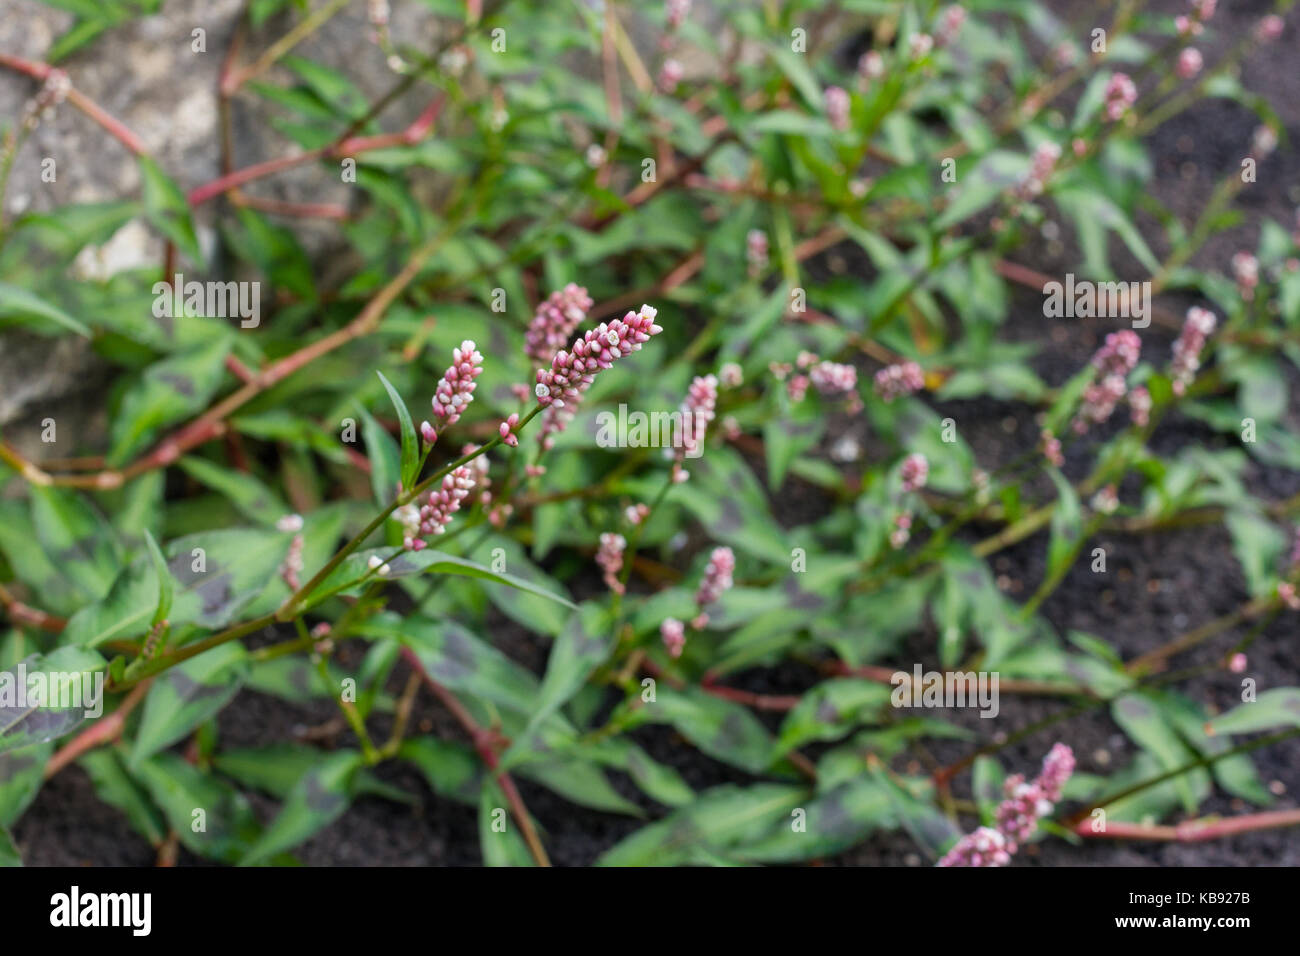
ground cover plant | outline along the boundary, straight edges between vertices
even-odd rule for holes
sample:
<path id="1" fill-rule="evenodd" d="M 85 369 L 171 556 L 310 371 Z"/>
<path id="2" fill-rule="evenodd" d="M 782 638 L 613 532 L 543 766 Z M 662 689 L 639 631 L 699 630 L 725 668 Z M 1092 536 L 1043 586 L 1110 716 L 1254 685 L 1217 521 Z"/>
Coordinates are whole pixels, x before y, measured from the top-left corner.
<path id="1" fill-rule="evenodd" d="M 1241 83 L 1242 63 L 1295 38 L 1288 0 L 1258 5 L 1247 30 L 1221 37 L 1215 1 L 1088 3 L 1067 11 L 1028 2 L 551 2 L 249 3 L 223 38 L 197 15 L 181 55 L 218 58 L 214 178 L 181 183 L 132 127 L 80 89 L 78 72 L 158 2 L 53 2 L 73 18 L 40 59 L 0 50 L 0 71 L 28 100 L 0 129 L 0 196 L 24 175 L 56 196 L 26 211 L 0 201 L 0 334 L 93 350 L 108 427 L 89 429 L 31 403 L 0 439 L 0 863 L 44 853 L 23 817 L 47 789 L 78 772 L 160 863 L 287 864 L 361 801 L 470 807 L 482 863 L 537 866 L 571 859 L 557 821 L 534 817 L 535 794 L 627 821 L 586 861 L 612 865 L 754 864 L 841 860 L 880 842 L 905 840 L 907 862 L 969 867 L 1073 860 L 1100 842 L 1203 843 L 1259 832 L 1285 842 L 1300 813 L 1259 759 L 1297 752 L 1300 687 L 1264 662 L 1293 654 L 1300 571 L 1300 427 L 1292 394 L 1300 358 L 1300 218 L 1292 206 L 1264 220 L 1231 255 L 1206 263 L 1203 250 L 1242 224 L 1241 208 L 1290 154 L 1286 127 L 1268 98 Z M 1240 600 L 1134 653 L 1125 616 L 1101 612 L 1094 627 L 1061 626 L 1051 611 L 1082 579 L 1118 576 L 1131 541 L 1222 527 Z M 1250 115 L 1252 130 L 1188 207 L 1156 197 L 1167 159 L 1150 142 L 1209 99 Z M 63 201 L 66 157 L 46 154 L 39 131 L 71 111 L 97 150 L 131 156 L 139 189 L 108 201 Z M 253 695 L 335 712 L 317 728 L 231 745 L 222 726 Z M 378 95 L 309 56 L 313 40 L 351 14 L 347 56 L 383 63 L 388 79 Z M 130 225 L 144 224 L 159 255 L 116 271 L 86 265 Z M 1099 757 L 1079 724 L 1102 717 L 1129 741 L 1124 761 Z M 239 156 L 237 129 L 254 121 L 274 130 L 278 153 Z M 1014 583 L 996 562 L 1017 546 L 1037 554 L 1034 580 Z M 1044 244 L 1065 249 L 1068 267 L 1048 273 L 1026 264 Z M 306 174 L 296 195 L 271 192 L 289 174 Z M 989 442 L 988 421 L 1029 442 Z M 1042 339 L 1020 337 L 1026 300 Z"/>

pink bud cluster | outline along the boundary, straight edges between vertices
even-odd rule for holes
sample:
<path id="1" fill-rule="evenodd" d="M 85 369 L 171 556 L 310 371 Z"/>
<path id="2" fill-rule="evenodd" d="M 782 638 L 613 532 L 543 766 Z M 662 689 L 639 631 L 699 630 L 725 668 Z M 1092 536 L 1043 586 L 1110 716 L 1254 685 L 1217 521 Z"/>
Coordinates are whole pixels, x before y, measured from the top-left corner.
<path id="1" fill-rule="evenodd" d="M 1099 381 L 1092 382 L 1084 391 L 1082 405 L 1073 425 L 1075 432 L 1083 435 L 1092 425 L 1106 422 L 1127 392 L 1127 376 L 1136 365 L 1140 356 L 1141 340 L 1131 329 L 1108 334 L 1103 346 L 1093 357 L 1092 364 L 1101 376 Z"/>
<path id="2" fill-rule="evenodd" d="M 657 310 L 644 304 L 639 312 L 628 312 L 623 319 L 600 324 L 575 341 L 569 351 L 560 350 L 554 357 L 549 368 L 538 369 L 535 392 L 541 406 L 557 405 L 562 407 L 567 402 L 577 402 L 593 381 L 599 371 L 610 368 L 616 360 L 640 350 L 643 344 L 663 329 L 653 323 Z"/>
<path id="3" fill-rule="evenodd" d="M 940 23 L 936 33 L 936 43 L 941 47 L 947 46 L 954 39 L 964 23 L 966 18 L 966 11 L 958 5 L 952 5 L 945 8 L 940 18 Z"/>
<path id="4" fill-rule="evenodd" d="M 303 554 L 304 544 L 304 536 L 299 533 L 294 535 L 280 571 L 281 576 L 291 590 L 297 591 L 300 586 L 300 576 L 304 566 Z"/>
<path id="5" fill-rule="evenodd" d="M 857 70 L 859 81 L 859 87 L 865 91 L 871 80 L 878 79 L 884 75 L 884 63 L 883 58 L 879 52 L 873 50 L 865 53 L 858 59 Z"/>
<path id="6" fill-rule="evenodd" d="M 1278 144 L 1278 138 L 1276 133 L 1270 126 L 1262 124 L 1256 127 L 1252 135 L 1251 150 L 1251 155 L 1259 161 L 1265 159 L 1274 152 Z"/>
<path id="7" fill-rule="evenodd" d="M 525 351 L 534 367 L 544 366 L 550 363 L 555 354 L 569 342 L 571 336 L 593 305 L 593 301 L 585 288 L 569 282 L 563 289 L 555 291 L 539 305 L 526 333 Z"/>
<path id="8" fill-rule="evenodd" d="M 769 245 L 766 233 L 758 229 L 752 229 L 747 232 L 746 243 L 746 255 L 750 277 L 756 276 L 766 269 L 769 261 Z"/>
<path id="9" fill-rule="evenodd" d="M 432 400 L 433 412 L 448 425 L 456 423 L 465 409 L 472 400 L 476 385 L 474 380 L 481 374 L 483 357 L 472 340 L 465 340 L 453 352 L 453 362 L 439 382 Z"/>
<path id="10" fill-rule="evenodd" d="M 857 385 L 857 371 L 853 366 L 829 361 L 821 361 L 812 367 L 809 374 L 813 386 L 823 395 L 832 396 L 853 392 Z"/>
<path id="11" fill-rule="evenodd" d="M 718 393 L 718 378 L 713 375 L 695 377 L 690 385 L 686 396 L 680 408 L 683 423 L 682 438 L 682 446 L 677 453 L 678 461 L 684 457 L 698 457 L 701 452 L 700 446 L 704 438 L 707 427 L 715 418 Z"/>
<path id="12" fill-rule="evenodd" d="M 726 362 L 719 368 L 718 375 L 719 385 L 724 388 L 736 388 L 742 385 L 744 380 L 743 371 L 740 365 L 734 362 Z"/>
<path id="13" fill-rule="evenodd" d="M 662 622 L 660 628 L 661 638 L 669 655 L 674 658 L 679 658 L 683 651 L 685 643 L 685 625 L 679 620 L 669 617 Z"/>
<path id="14" fill-rule="evenodd" d="M 924 387 L 924 373 L 916 362 L 908 361 L 890 365 L 877 372 L 874 378 L 875 393 L 888 403 L 899 397 L 909 395 L 919 391 Z"/>
<path id="15" fill-rule="evenodd" d="M 922 33 L 918 33 L 910 35 L 909 42 L 909 52 L 913 60 L 918 60 L 922 59 L 930 53 L 934 45 L 934 38 L 928 34 Z"/>
<path id="16" fill-rule="evenodd" d="M 623 568 L 626 540 L 621 534 L 606 532 L 600 535 L 598 551 L 596 557 L 597 564 L 602 569 L 604 582 L 611 591 L 620 595 L 624 593 L 625 587 L 619 579 L 619 575 Z"/>
<path id="17" fill-rule="evenodd" d="M 681 26 L 690 12 L 691 0 L 667 0 L 665 5 L 667 26 L 671 30 L 676 30 Z"/>
<path id="18" fill-rule="evenodd" d="M 850 101 L 849 94 L 840 86 L 830 86 L 824 92 L 825 108 L 831 125 L 835 130 L 842 131 L 848 129 L 849 125 Z"/>
<path id="19" fill-rule="evenodd" d="M 1044 759 L 1041 772 L 1033 782 L 1027 782 L 1021 773 L 1008 777 L 1004 785 L 1004 799 L 995 812 L 994 828 L 982 827 L 964 837 L 938 862 L 937 866 L 1000 866 L 1008 864 L 1011 856 L 1037 829 L 1038 820 L 1050 814 L 1062 796 L 1063 788 L 1076 767 L 1072 749 L 1058 742 Z"/>
<path id="20" fill-rule="evenodd" d="M 657 84 L 661 92 L 665 94 L 673 94 L 683 77 L 684 73 L 683 67 L 677 60 L 669 58 L 663 62 L 658 75 Z"/>
<path id="21" fill-rule="evenodd" d="M 1208 337 L 1213 331 L 1218 320 L 1214 313 L 1204 308 L 1192 307 L 1188 311 L 1185 323 L 1173 347 L 1173 359 L 1171 365 L 1172 386 L 1175 393 L 1180 396 L 1184 394 L 1187 387 L 1193 380 L 1200 365 L 1199 355 Z"/>
<path id="22" fill-rule="evenodd" d="M 696 604 L 702 609 L 716 602 L 734 584 L 735 558 L 732 549 L 724 546 L 713 549 L 695 596 Z"/>
<path id="23" fill-rule="evenodd" d="M 1152 405 L 1152 399 L 1148 390 L 1143 386 L 1136 386 L 1128 393 L 1128 402 L 1133 423 L 1139 427 L 1145 427 L 1149 422 L 1149 418 Z"/>
<path id="24" fill-rule="evenodd" d="M 462 465 L 445 475 L 438 487 L 429 491 L 424 502 L 418 509 L 411 503 L 397 510 L 394 515 L 403 526 L 404 534 L 403 544 L 408 550 L 419 551 L 427 547 L 426 537 L 430 535 L 441 535 L 473 488 L 475 483 L 474 469 L 467 465 Z"/>
<path id="25" fill-rule="evenodd" d="M 909 493 L 924 488 L 928 480 L 929 467 L 927 458 L 923 454 L 913 453 L 904 458 L 900 471 L 903 493 Z"/>
<path id="26" fill-rule="evenodd" d="M 1180 53 L 1177 61 L 1176 70 L 1178 76 L 1183 79 L 1190 79 L 1194 77 L 1201 71 L 1203 64 L 1202 54 L 1196 48 L 1186 47 Z"/>
<path id="27" fill-rule="evenodd" d="M 1040 435 L 1040 446 L 1045 459 L 1053 466 L 1059 468 L 1064 465 L 1064 458 L 1061 443 L 1052 430 L 1044 428 Z"/>
<path id="28" fill-rule="evenodd" d="M 1244 301 L 1251 301 L 1254 297 L 1254 292 L 1259 280 L 1259 264 L 1255 256 L 1245 251 L 1241 251 L 1233 255 L 1231 263 L 1238 290 Z"/>
<path id="29" fill-rule="evenodd" d="M 1061 155 L 1061 147 L 1055 143 L 1045 141 L 1035 149 L 1029 170 L 1017 186 L 1015 191 L 1018 198 L 1028 200 L 1040 195 L 1043 191 Z"/>
<path id="30" fill-rule="evenodd" d="M 1282 35 L 1285 25 L 1282 17 L 1275 14 L 1271 14 L 1264 17 L 1258 24 L 1256 30 L 1256 37 L 1261 42 L 1271 42 L 1278 39 Z"/>
<path id="31" fill-rule="evenodd" d="M 1112 75 L 1105 89 L 1105 107 L 1108 118 L 1112 121 L 1117 121 L 1123 118 L 1131 109 L 1137 98 L 1137 89 L 1132 79 L 1126 73 L 1118 72 Z"/>

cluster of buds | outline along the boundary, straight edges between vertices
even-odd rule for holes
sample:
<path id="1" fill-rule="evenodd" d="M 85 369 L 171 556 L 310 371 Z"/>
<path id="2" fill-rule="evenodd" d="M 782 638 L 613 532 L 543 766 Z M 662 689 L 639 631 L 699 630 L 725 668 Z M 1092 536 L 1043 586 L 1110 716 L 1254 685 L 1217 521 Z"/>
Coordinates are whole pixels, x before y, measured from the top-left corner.
<path id="1" fill-rule="evenodd" d="M 685 643 L 685 625 L 679 620 L 670 617 L 665 619 L 660 626 L 661 639 L 669 655 L 674 658 L 679 658 L 683 651 Z"/>
<path id="2" fill-rule="evenodd" d="M 946 46 L 955 39 L 966 19 L 966 11 L 958 5 L 951 5 L 946 7 L 941 15 L 939 25 L 935 37 L 937 45 L 941 47 Z"/>
<path id="3" fill-rule="evenodd" d="M 280 575 L 291 590 L 297 591 L 300 586 L 300 576 L 304 566 L 303 556 L 304 542 L 304 536 L 300 532 L 292 538 L 287 554 L 280 569 Z"/>
<path id="4" fill-rule="evenodd" d="M 746 243 L 746 254 L 749 275 L 753 277 L 758 276 L 767 268 L 769 261 L 769 245 L 766 233 L 758 229 L 752 229 L 747 232 Z"/>
<path id="5" fill-rule="evenodd" d="M 913 60 L 921 60 L 929 54 L 934 46 L 934 38 L 928 34 L 922 33 L 918 33 L 910 35 L 909 42 L 909 51 L 910 55 Z"/>
<path id="6" fill-rule="evenodd" d="M 504 444 L 511 447 L 518 447 L 518 438 L 515 430 L 519 423 L 519 417 L 517 413 L 512 413 L 508 418 L 499 424 L 498 432 Z"/>
<path id="7" fill-rule="evenodd" d="M 304 526 L 304 520 L 300 514 L 292 513 L 279 518 L 276 522 L 276 527 L 278 531 L 289 533 L 296 533 L 301 531 Z"/>
<path id="8" fill-rule="evenodd" d="M 1278 138 L 1276 133 L 1270 126 L 1262 124 L 1256 127 L 1252 135 L 1251 148 L 1251 156 L 1261 162 L 1274 152 L 1278 144 Z"/>
<path id="9" fill-rule="evenodd" d="M 903 493 L 908 493 L 921 490 L 927 484 L 929 468 L 928 461 L 924 455 L 919 453 L 911 453 L 903 460 L 900 472 Z"/>
<path id="10" fill-rule="evenodd" d="M 483 357 L 472 340 L 465 340 L 453 352 L 453 362 L 439 382 L 432 400 L 433 414 L 443 420 L 444 424 L 449 425 L 456 423 L 465 409 L 472 401 L 476 378 L 481 374 Z"/>
<path id="11" fill-rule="evenodd" d="M 623 319 L 600 324 L 575 341 L 569 351 L 561 350 L 553 358 L 549 368 L 539 369 L 536 376 L 535 394 L 540 405 L 544 407 L 554 405 L 562 407 L 567 403 L 576 403 L 591 384 L 599 371 L 610 368 L 616 360 L 640 350 L 643 344 L 663 329 L 653 323 L 658 310 L 644 304 L 639 312 L 628 312 Z"/>
<path id="12" fill-rule="evenodd" d="M 1116 485 L 1108 484 L 1096 492 L 1089 503 L 1093 511 L 1100 514 L 1109 515 L 1114 513 L 1119 507 L 1119 503 Z"/>
<path id="13" fill-rule="evenodd" d="M 1239 293 L 1244 301 L 1253 301 L 1255 289 L 1259 280 L 1259 264 L 1255 256 L 1245 251 L 1241 251 L 1233 255 L 1231 263 Z"/>
<path id="14" fill-rule="evenodd" d="M 441 535 L 475 485 L 475 469 L 468 465 L 461 465 L 444 476 L 438 488 L 429 491 L 423 504 L 416 508 L 415 503 L 409 503 L 395 510 L 394 516 L 403 527 L 403 544 L 408 550 L 419 551 L 427 547 L 426 537 L 430 535 Z"/>
<path id="15" fill-rule="evenodd" d="M 718 373 L 718 379 L 720 387 L 729 389 L 740 387 L 743 383 L 743 371 L 740 365 L 734 362 L 727 362 L 720 367 Z"/>
<path id="16" fill-rule="evenodd" d="M 1180 53 L 1177 61 L 1176 70 L 1178 76 L 1183 79 L 1190 79 L 1194 77 L 1201 71 L 1203 64 L 1202 54 L 1195 47 L 1186 47 Z"/>
<path id="17" fill-rule="evenodd" d="M 666 0 L 666 20 L 669 30 L 678 30 L 687 17 L 691 7 L 691 0 Z"/>
<path id="18" fill-rule="evenodd" d="M 841 395 L 855 390 L 857 385 L 857 371 L 853 366 L 829 361 L 821 361 L 812 367 L 809 374 L 812 383 L 819 393 L 829 396 Z"/>
<path id="19" fill-rule="evenodd" d="M 606 532 L 600 535 L 596 561 L 603 573 L 603 579 L 607 587 L 613 592 L 620 595 L 624 593 L 625 587 L 619 579 L 619 575 L 623 568 L 626 540 L 620 533 Z"/>
<path id="20" fill-rule="evenodd" d="M 1068 746 L 1057 742 L 1044 759 L 1041 772 L 1033 782 L 1027 782 L 1021 773 L 1008 777 L 1004 785 L 1004 800 L 995 811 L 995 827 L 982 827 L 964 837 L 938 862 L 937 866 L 1000 866 L 1008 864 L 1011 856 L 1037 829 L 1038 820 L 1050 814 L 1062 796 L 1063 787 L 1075 769 L 1075 757 Z"/>
<path id="21" fill-rule="evenodd" d="M 916 362 L 908 361 L 890 365 L 878 371 L 874 377 L 874 388 L 877 395 L 887 402 L 891 402 L 897 398 L 916 393 L 924 387 L 924 373 Z"/>
<path id="22" fill-rule="evenodd" d="M 826 112 L 831 125 L 835 130 L 840 131 L 848 129 L 850 124 L 850 96 L 841 86 L 831 86 L 824 91 L 824 99 Z"/>
<path id="23" fill-rule="evenodd" d="M 1084 391 L 1082 405 L 1073 425 L 1075 432 L 1083 435 L 1092 425 L 1106 422 L 1127 392 L 1127 376 L 1136 365 L 1140 356 L 1141 340 L 1131 329 L 1108 334 L 1103 346 L 1093 357 L 1092 364 L 1100 376 L 1100 381 L 1093 382 Z"/>
<path id="24" fill-rule="evenodd" d="M 563 288 L 554 292 L 538 306 L 526 332 L 525 350 L 533 367 L 541 367 L 547 365 L 559 350 L 569 342 L 571 336 L 593 305 L 593 301 L 585 288 L 574 283 L 570 283 Z"/>
<path id="25" fill-rule="evenodd" d="M 668 94 L 674 93 L 684 74 L 683 67 L 677 60 L 670 58 L 663 62 L 658 75 L 657 84 L 661 92 Z"/>
<path id="26" fill-rule="evenodd" d="M 717 601 L 734 584 L 735 559 L 733 551 L 728 547 L 723 546 L 714 549 L 711 554 L 695 596 L 695 601 L 701 611 Z M 695 624 L 697 628 L 703 626 L 707 619 L 703 622 Z"/>
<path id="27" fill-rule="evenodd" d="M 1060 440 L 1056 436 L 1051 429 L 1044 428 L 1040 435 L 1040 447 L 1045 459 L 1053 466 L 1059 468 L 1064 465 L 1064 457 Z"/>
<path id="28" fill-rule="evenodd" d="M 701 446 L 708 426 L 716 416 L 716 406 L 718 394 L 718 378 L 713 375 L 695 377 L 690 385 L 686 396 L 680 407 L 681 419 L 683 423 L 682 445 L 677 451 L 676 457 L 678 462 L 685 457 L 698 457 L 702 452 Z"/>
<path id="29" fill-rule="evenodd" d="M 1187 387 L 1193 380 L 1200 365 L 1199 355 L 1208 337 L 1214 330 L 1217 320 L 1213 312 L 1199 307 L 1192 307 L 1188 311 L 1185 323 L 1173 347 L 1173 359 L 1171 365 L 1172 386 L 1175 393 L 1180 396 L 1184 394 Z"/>
<path id="30" fill-rule="evenodd" d="M 1152 399 L 1148 390 L 1143 386 L 1137 386 L 1129 391 L 1128 400 L 1133 424 L 1139 427 L 1145 427 L 1149 422 L 1150 413 L 1152 406 Z"/>
<path id="31" fill-rule="evenodd" d="M 20 124 L 25 134 L 34 130 L 41 120 L 49 117 L 58 105 L 66 99 L 72 88 L 71 83 L 65 71 L 56 68 L 49 71 L 42 87 L 35 97 L 26 103 Z"/>
<path id="32" fill-rule="evenodd" d="M 642 503 L 638 503 L 634 505 L 630 505 L 625 509 L 624 514 L 625 518 L 630 525 L 634 526 L 638 526 L 649 516 L 650 510 L 646 504 Z"/>
<path id="33" fill-rule="evenodd" d="M 1054 142 L 1043 142 L 1034 151 L 1029 169 L 1022 180 L 1018 183 L 1015 189 L 1016 196 L 1023 200 L 1033 199 L 1042 193 L 1061 155 L 1061 147 Z"/>
<path id="34" fill-rule="evenodd" d="M 1282 18 L 1275 14 L 1269 14 L 1260 20 L 1256 28 L 1256 38 L 1261 42 L 1271 42 L 1277 40 L 1283 33 L 1285 24 Z"/>
<path id="35" fill-rule="evenodd" d="M 896 515 L 893 528 L 890 533 L 889 539 L 891 547 L 896 550 L 900 549 L 905 546 L 910 539 L 910 531 L 913 521 L 913 514 L 909 511 L 905 510 Z"/>
<path id="36" fill-rule="evenodd" d="M 857 72 L 859 79 L 859 88 L 865 91 L 872 80 L 878 79 L 884 75 L 884 63 L 883 58 L 879 52 L 873 50 L 865 53 L 859 58 L 857 65 Z"/>
<path id="37" fill-rule="evenodd" d="M 1105 89 L 1105 108 L 1107 116 L 1111 121 L 1118 121 L 1126 116 L 1137 99 L 1137 88 L 1132 79 L 1126 73 L 1118 72 L 1112 75 Z"/>

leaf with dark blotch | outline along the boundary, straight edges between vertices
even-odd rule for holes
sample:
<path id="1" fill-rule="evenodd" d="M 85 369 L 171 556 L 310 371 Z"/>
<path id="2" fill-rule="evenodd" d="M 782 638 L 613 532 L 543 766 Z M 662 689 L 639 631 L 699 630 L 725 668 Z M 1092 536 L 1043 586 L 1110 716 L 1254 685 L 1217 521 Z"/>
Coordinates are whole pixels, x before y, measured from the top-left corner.
<path id="1" fill-rule="evenodd" d="M 109 525 L 85 498 L 67 489 L 34 485 L 30 490 L 33 520 L 37 539 L 54 567 L 90 600 L 96 600 L 106 594 L 118 572 L 119 560 L 115 537 Z"/>
<path id="2" fill-rule="evenodd" d="M 146 699 L 130 760 L 133 769 L 153 754 L 179 740 L 223 708 L 237 692 L 247 671 L 247 653 L 239 642 L 230 642 L 213 648 L 163 672 L 155 679 Z"/>
<path id="3" fill-rule="evenodd" d="M 776 820 L 764 835 L 737 848 L 734 854 L 745 860 L 757 862 L 791 862 L 833 855 L 848 849 L 880 830 L 893 828 L 898 825 L 889 796 L 877 782 L 865 776 L 859 776 L 837 786 L 796 808 L 787 817 Z"/>
<path id="4" fill-rule="evenodd" d="M 872 681 L 850 678 L 826 680 L 805 694 L 785 718 L 773 753 L 773 760 L 811 741 L 829 741 L 842 737 L 863 722 L 875 722 L 881 710 L 888 710 L 890 687 Z"/>
<path id="5" fill-rule="evenodd" d="M 240 865 L 251 865 L 264 862 L 274 856 L 299 844 L 332 822 L 346 810 L 351 801 L 353 781 L 363 762 L 360 754 L 353 751 L 340 751 L 326 757 L 297 782 L 285 800 L 280 812 L 255 844 L 240 861 Z"/>
<path id="6" fill-rule="evenodd" d="M 432 737 L 419 737 L 403 741 L 397 756 L 416 765 L 432 790 L 440 795 L 472 806 L 477 805 L 482 781 L 482 763 L 472 749 L 465 745 Z"/>
<path id="7" fill-rule="evenodd" d="M 43 778 L 43 771 L 54 748 L 53 743 L 48 741 L 43 744 L 18 751 L 0 752 L 0 829 L 15 823 L 39 791 Z"/>
<path id="8" fill-rule="evenodd" d="M 119 748 L 90 750 L 79 759 L 79 764 L 89 774 L 99 799 L 123 812 L 136 830 L 154 847 L 161 846 L 167 837 L 167 826 L 160 811 L 151 800 L 145 790 L 129 773 Z"/>
<path id="9" fill-rule="evenodd" d="M 753 773 L 766 771 L 772 762 L 773 738 L 750 711 L 739 704 L 710 695 L 696 688 L 674 690 L 660 684 L 656 701 L 645 705 L 643 711 L 650 721 L 671 723 L 678 731 L 703 751 L 719 760 Z"/>
<path id="10" fill-rule="evenodd" d="M 260 830 L 250 805 L 244 796 L 215 775 L 201 771 L 176 754 L 162 753 L 144 761 L 133 774 L 147 790 L 166 818 L 167 824 L 187 849 L 204 858 L 232 864 L 241 859 L 253 845 Z"/>
<path id="11" fill-rule="evenodd" d="M 54 740 L 72 731 L 102 704 L 102 672 L 107 662 L 95 652 L 73 647 L 62 647 L 45 656 L 33 655 L 6 671 L 0 672 L 0 753 Z"/>
<path id="12" fill-rule="evenodd" d="M 219 336 L 194 348 L 172 354 L 144 370 L 143 374 L 135 377 L 123 395 L 112 420 L 108 464 L 119 467 L 145 447 L 165 426 L 177 423 L 205 408 L 220 385 L 225 374 L 224 363 L 230 348 L 230 336 Z"/>
<path id="13" fill-rule="evenodd" d="M 1283 727 L 1300 727 L 1300 688 L 1288 687 L 1262 691 L 1254 701 L 1245 702 L 1209 721 L 1208 726 L 1214 733 L 1239 734 L 1276 729 Z"/>
<path id="14" fill-rule="evenodd" d="M 565 628 L 553 644 L 530 726 L 536 726 L 569 700 L 583 685 L 594 669 L 606 660 L 613 647 L 611 635 L 612 621 L 608 612 L 600 605 L 588 602 L 572 614 Z"/>

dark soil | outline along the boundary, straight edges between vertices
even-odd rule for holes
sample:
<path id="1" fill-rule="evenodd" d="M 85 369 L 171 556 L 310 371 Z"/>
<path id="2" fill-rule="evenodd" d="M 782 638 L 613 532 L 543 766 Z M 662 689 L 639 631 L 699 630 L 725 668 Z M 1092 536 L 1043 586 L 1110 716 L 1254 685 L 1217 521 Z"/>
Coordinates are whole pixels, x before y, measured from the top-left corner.
<path id="1" fill-rule="evenodd" d="M 1109 573 L 1095 574 L 1081 561 L 1041 610 L 1060 633 L 1074 628 L 1099 635 L 1129 659 L 1236 607 L 1248 596 L 1226 532 L 1220 525 L 1146 535 L 1103 534 L 1095 542 L 1107 551 Z M 296 855 L 310 865 L 474 865 L 480 862 L 476 810 L 433 794 L 413 769 L 384 764 L 378 775 L 418 796 L 414 808 L 373 797 L 361 798 L 334 824 L 299 848 Z M 98 802 L 86 773 L 75 765 L 48 782 L 13 833 L 29 865 L 150 865 L 155 853 L 117 811 Z M 1258 119 L 1236 103 L 1214 99 L 1159 128 L 1148 146 L 1156 164 L 1153 194 L 1189 223 L 1217 179 L 1238 166 Z M 1091 841 L 1078 848 L 1053 839 L 1027 848 L 1018 865 L 1300 865 L 1300 834 L 1284 829 L 1189 845 Z M 541 787 L 520 780 L 521 790 L 557 865 L 586 865 L 643 822 L 575 807 Z M 1260 166 L 1258 182 L 1238 198 L 1246 217 L 1240 226 L 1213 239 L 1194 262 L 1225 270 L 1232 252 L 1255 246 L 1260 221 L 1269 217 L 1289 223 L 1300 196 L 1300 153 L 1285 145 Z M 1035 368 L 1050 385 L 1058 385 L 1083 364 L 1114 325 L 1101 320 L 1045 324 L 1040 295 L 1029 290 L 1017 296 L 1004 335 L 1042 346 Z M 1057 737 L 1073 745 L 1083 771 L 1107 773 L 1131 760 L 1135 750 L 1103 708 L 1005 749 L 1004 766 L 1031 772 Z M 222 746 L 245 746 L 290 739 L 337 720 L 333 705 L 296 706 L 246 691 L 219 716 Z M 984 467 L 993 467 L 1034 446 L 1039 428 L 1024 405 L 977 401 L 945 403 L 938 410 L 955 418 Z M 1249 59 L 1241 77 L 1247 88 L 1266 94 L 1285 122 L 1283 144 L 1300 136 L 1300 73 L 1295 68 L 1297 27 L 1292 17 L 1282 40 Z M 1263 688 L 1300 684 L 1294 614 L 1266 626 L 1249 651 L 1249 672 Z M 703 756 L 664 728 L 647 728 L 635 735 L 652 755 L 678 769 L 696 788 L 748 778 Z M 1001 585 L 1024 600 L 1043 578 L 1046 541 L 1040 534 L 992 558 Z M 1253 754 L 1262 779 L 1279 793 L 1277 808 L 1295 807 L 1300 796 L 1300 740 L 1294 739 Z M 1215 24 L 1220 40 L 1198 44 L 1210 65 L 1272 5 L 1262 0 L 1221 3 Z M 878 836 L 831 861 L 847 865 L 922 865 L 924 859 L 904 834 Z M 496 619 L 489 636 L 503 651 L 538 672 L 545 666 L 545 645 L 507 620 Z M 1239 676 L 1215 669 L 1178 687 L 1211 708 L 1227 709 L 1238 700 Z M 1009 734 L 1063 708 L 1062 702 L 1003 695 L 998 730 Z M 732 683 L 760 692 L 799 692 L 812 682 L 806 669 L 792 664 L 772 671 L 742 673 Z M 1016 255 L 1017 262 L 1057 276 L 1078 263 L 1077 250 L 1047 237 Z M 1194 442 L 1213 448 L 1226 447 L 1223 438 L 1186 419 L 1173 418 L 1157 432 L 1158 448 L 1164 452 Z M 1300 491 L 1300 475 L 1251 463 L 1247 471 L 1252 490 L 1272 500 Z M 459 726 L 425 695 L 413 717 L 418 731 L 459 738 Z M 915 634 L 899 658 L 935 668 L 933 633 Z M 1225 635 L 1187 655 L 1189 664 L 1217 663 L 1240 635 Z M 799 513 L 778 513 L 783 524 L 798 524 L 827 507 L 802 493 L 781 498 L 801 502 Z M 1166 355 L 1173 334 L 1154 325 L 1142 333 L 1147 355 Z M 965 755 L 968 744 L 938 741 L 930 748 L 935 759 L 945 763 Z M 1243 805 L 1218 793 L 1202 806 L 1202 813 L 1243 812 Z M 1059 0 L 1049 5 L 1068 16 L 1088 12 L 1092 4 Z M 1142 271 L 1116 248 L 1121 278 L 1139 278 Z M 660 812 L 623 781 L 615 781 L 626 796 L 644 805 L 652 818 Z M 970 711 L 943 715 L 980 731 L 980 720 Z M 256 809 L 267 820 L 275 812 L 275 802 L 253 794 Z M 1165 252 L 1153 222 L 1144 231 L 1158 257 Z M 1073 478 L 1087 462 L 1082 450 L 1066 463 Z M 1168 295 L 1161 303 L 1179 314 L 1187 303 Z M 1165 13 L 1183 10 L 1181 0 L 1156 4 Z M 346 747 L 352 735 L 340 730 L 329 743 Z M 182 850 L 180 863 L 201 863 Z"/>

